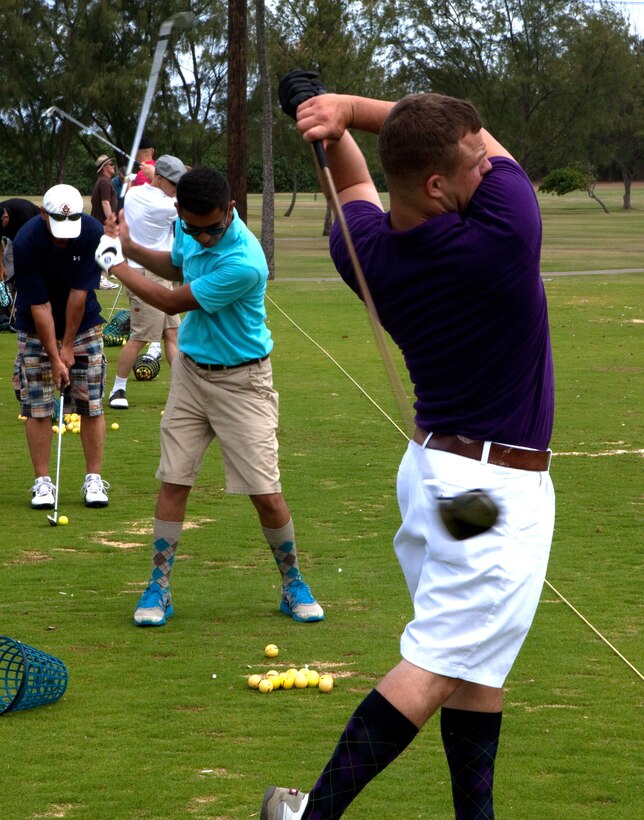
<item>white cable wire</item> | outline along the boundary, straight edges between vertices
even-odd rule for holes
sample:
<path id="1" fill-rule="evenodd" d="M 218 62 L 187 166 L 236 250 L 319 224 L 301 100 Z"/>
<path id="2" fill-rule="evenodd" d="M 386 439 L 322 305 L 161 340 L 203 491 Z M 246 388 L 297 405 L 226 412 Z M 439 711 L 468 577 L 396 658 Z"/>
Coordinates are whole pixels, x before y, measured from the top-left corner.
<path id="1" fill-rule="evenodd" d="M 401 434 L 405 439 L 409 440 L 407 434 L 342 366 L 335 360 L 331 354 L 314 339 L 300 326 L 267 294 L 266 299 L 301 333 L 325 355 L 362 393 L 385 417 Z M 641 679 L 644 680 L 644 675 L 631 663 L 563 596 L 546 578 L 545 583 L 606 645 Z"/>
<path id="2" fill-rule="evenodd" d="M 544 581 L 552 591 L 579 617 L 605 644 L 622 660 L 637 674 L 640 679 L 644 680 L 644 675 L 632 664 L 591 624 L 547 579 Z"/>

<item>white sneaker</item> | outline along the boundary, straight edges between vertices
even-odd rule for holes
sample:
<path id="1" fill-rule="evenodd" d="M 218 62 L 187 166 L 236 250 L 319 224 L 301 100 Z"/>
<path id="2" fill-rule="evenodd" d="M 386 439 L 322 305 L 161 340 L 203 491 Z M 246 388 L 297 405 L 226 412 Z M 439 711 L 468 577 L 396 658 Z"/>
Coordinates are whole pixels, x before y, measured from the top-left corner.
<path id="1" fill-rule="evenodd" d="M 105 490 L 109 489 L 110 485 L 101 479 L 100 475 L 96 474 L 88 474 L 82 488 L 82 493 L 84 497 L 85 506 L 90 507 L 106 507 L 109 503 L 108 497 Z"/>
<path id="2" fill-rule="evenodd" d="M 105 275 L 101 275 L 99 289 L 104 290 L 115 289 L 119 287 L 117 283 L 110 281 Z"/>
<path id="3" fill-rule="evenodd" d="M 148 348 L 147 355 L 148 355 L 156 359 L 160 359 L 162 354 L 161 345 L 159 342 L 151 342 Z"/>
<path id="4" fill-rule="evenodd" d="M 308 794 L 293 788 L 289 789 L 281 787 L 270 786 L 265 793 L 260 812 L 260 820 L 300 820 L 308 803 Z"/>
<path id="5" fill-rule="evenodd" d="M 126 395 L 126 391 L 122 388 L 117 390 L 113 390 L 109 397 L 108 404 L 113 409 L 128 409 L 129 405 Z"/>
<path id="6" fill-rule="evenodd" d="M 31 507 L 34 509 L 53 509 L 55 505 L 55 488 L 49 476 L 41 476 L 36 479 L 34 484 L 31 489 L 32 495 Z"/>

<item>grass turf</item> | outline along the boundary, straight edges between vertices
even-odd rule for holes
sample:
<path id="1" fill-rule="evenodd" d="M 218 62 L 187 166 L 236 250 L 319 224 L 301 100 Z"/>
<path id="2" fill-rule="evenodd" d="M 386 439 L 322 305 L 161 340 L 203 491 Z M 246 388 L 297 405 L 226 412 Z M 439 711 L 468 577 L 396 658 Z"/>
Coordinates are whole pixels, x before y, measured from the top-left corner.
<path id="1" fill-rule="evenodd" d="M 16 337 L 0 333 L 0 402 L 5 512 L 1 568 L 0 632 L 64 659 L 70 671 L 69 690 L 57 704 L 1 718 L 0 816 L 13 820 L 41 817 L 117 819 L 200 817 L 218 819 L 257 817 L 264 788 L 271 782 L 310 788 L 355 705 L 398 659 L 398 638 L 411 608 L 390 543 L 398 522 L 394 477 L 405 440 L 383 412 L 398 420 L 395 405 L 363 307 L 341 284 L 318 281 L 334 275 L 318 230 L 324 208 L 313 197 L 297 206 L 287 231 L 278 217 L 277 278 L 269 287 L 268 316 L 276 344 L 272 359 L 281 401 L 280 452 L 285 494 L 294 516 L 302 570 L 328 615 L 323 624 L 299 625 L 278 613 L 279 578 L 248 499 L 225 496 L 220 462 L 213 449 L 192 492 L 173 580 L 176 614 L 165 628 L 141 630 L 131 626 L 131 613 L 149 572 L 151 520 L 157 491 L 158 421 L 168 387 L 168 365 L 152 383 L 130 382 L 128 412 L 107 411 L 108 431 L 103 475 L 112 485 L 109 509 L 88 511 L 82 505 L 83 462 L 79 437 L 68 432 L 63 439 L 60 511 L 71 519 L 68 527 L 49 527 L 45 514 L 29 510 L 30 464 L 10 380 Z M 534 626 L 507 683 L 507 699 L 496 781 L 497 814 L 507 820 L 616 819 L 641 816 L 641 680 L 552 590 L 557 589 L 641 672 L 644 662 L 639 626 L 641 546 L 637 526 L 641 456 L 641 276 L 636 274 L 552 277 L 546 276 L 557 373 L 557 409 L 552 473 L 558 497 L 557 523 L 548 578 Z M 347 818 L 451 818 L 450 788 L 436 721 L 432 720 L 403 756 L 368 787 L 346 814 Z M 606 217 L 594 203 L 564 199 L 543 202 L 547 256 L 552 271 L 632 267 L 632 244 L 642 249 L 641 235 L 621 241 L 623 253 L 605 254 L 596 238 L 605 219 L 617 235 L 631 216 L 614 211 Z M 310 689 L 261 695 L 245 687 L 249 672 L 306 664 L 336 673 L 336 688 L 329 696 Z M 567 255 L 577 233 L 586 235 L 583 258 Z M 120 349 L 107 347 L 109 388 Z M 268 662 L 262 648 L 271 641 L 281 648 L 279 657 Z M 249 219 L 253 227 L 259 204 L 252 199 Z M 561 239 L 551 247 L 549 221 Z M 359 390 L 337 366 L 341 365 L 364 390 Z M 107 291 L 102 300 L 109 309 L 115 297 Z"/>

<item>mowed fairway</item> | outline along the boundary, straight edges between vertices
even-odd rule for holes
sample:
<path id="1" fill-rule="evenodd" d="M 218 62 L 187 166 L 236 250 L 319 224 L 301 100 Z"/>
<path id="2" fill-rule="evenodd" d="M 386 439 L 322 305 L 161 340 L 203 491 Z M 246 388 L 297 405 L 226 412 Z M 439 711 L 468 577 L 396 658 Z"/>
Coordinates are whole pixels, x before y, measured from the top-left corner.
<path id="1" fill-rule="evenodd" d="M 157 489 L 158 426 L 169 382 L 167 363 L 152 383 L 129 382 L 129 411 L 107 411 L 108 426 L 103 477 L 112 484 L 108 509 L 84 509 L 80 493 L 84 470 L 79 435 L 63 436 L 59 513 L 69 516 L 69 526 L 49 527 L 45 513 L 29 509 L 32 473 L 11 380 L 16 336 L 0 333 L 0 398 L 3 520 L 0 560 L 0 632 L 64 659 L 69 669 L 69 690 L 56 704 L 0 717 L 0 817 L 4 820 L 62 817 L 71 820 L 168 820 L 191 817 L 230 820 L 258 817 L 262 794 L 269 783 L 310 789 L 354 707 L 398 659 L 398 637 L 412 610 L 390 542 L 399 523 L 394 480 L 405 442 L 394 400 L 364 308 L 335 276 L 322 235 L 324 207 L 320 196 L 301 195 L 290 220 L 283 217 L 290 196 L 279 195 L 276 207 L 276 279 L 269 284 L 267 308 L 274 341 L 274 379 L 281 396 L 280 450 L 283 488 L 295 521 L 301 568 L 328 616 L 321 624 L 299 625 L 279 613 L 279 576 L 248 498 L 226 496 L 215 444 L 191 496 L 173 578 L 175 616 L 161 629 L 136 629 L 130 618 L 149 573 L 151 524 Z M 612 209 L 608 216 L 586 196 L 540 197 L 544 215 L 544 266 L 556 363 L 557 399 L 552 471 L 558 498 L 557 521 L 548 580 L 532 631 L 507 682 L 507 702 L 497 768 L 496 807 L 498 820 L 630 820 L 644 815 L 642 716 L 644 653 L 641 632 L 642 364 L 642 272 L 557 276 L 556 272 L 644 268 L 644 187 L 634 189 L 633 212 L 622 213 L 620 186 L 598 186 Z M 364 791 L 345 816 L 350 820 L 451 819 L 450 783 L 435 718 L 404 754 Z M 245 685 L 249 673 L 306 665 L 335 674 L 335 689 L 328 695 L 312 689 L 257 693 Z M 249 223 L 259 230 L 260 199 L 251 196 Z M 110 387 L 120 348 L 106 348 Z M 115 290 L 100 294 L 105 316 L 111 309 Z M 279 656 L 269 661 L 262 652 L 267 643 L 278 644 Z"/>

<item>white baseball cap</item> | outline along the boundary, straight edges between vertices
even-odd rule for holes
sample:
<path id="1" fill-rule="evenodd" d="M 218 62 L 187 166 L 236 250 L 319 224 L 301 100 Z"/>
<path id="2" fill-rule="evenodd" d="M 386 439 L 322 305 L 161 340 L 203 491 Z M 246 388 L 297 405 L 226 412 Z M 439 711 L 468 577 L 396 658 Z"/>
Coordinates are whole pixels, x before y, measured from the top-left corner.
<path id="1" fill-rule="evenodd" d="M 50 188 L 43 197 L 43 208 L 47 214 L 50 229 L 53 236 L 61 239 L 76 238 L 81 234 L 81 216 L 84 206 L 83 198 L 78 190 L 72 186 L 65 184 L 59 184 Z"/>

